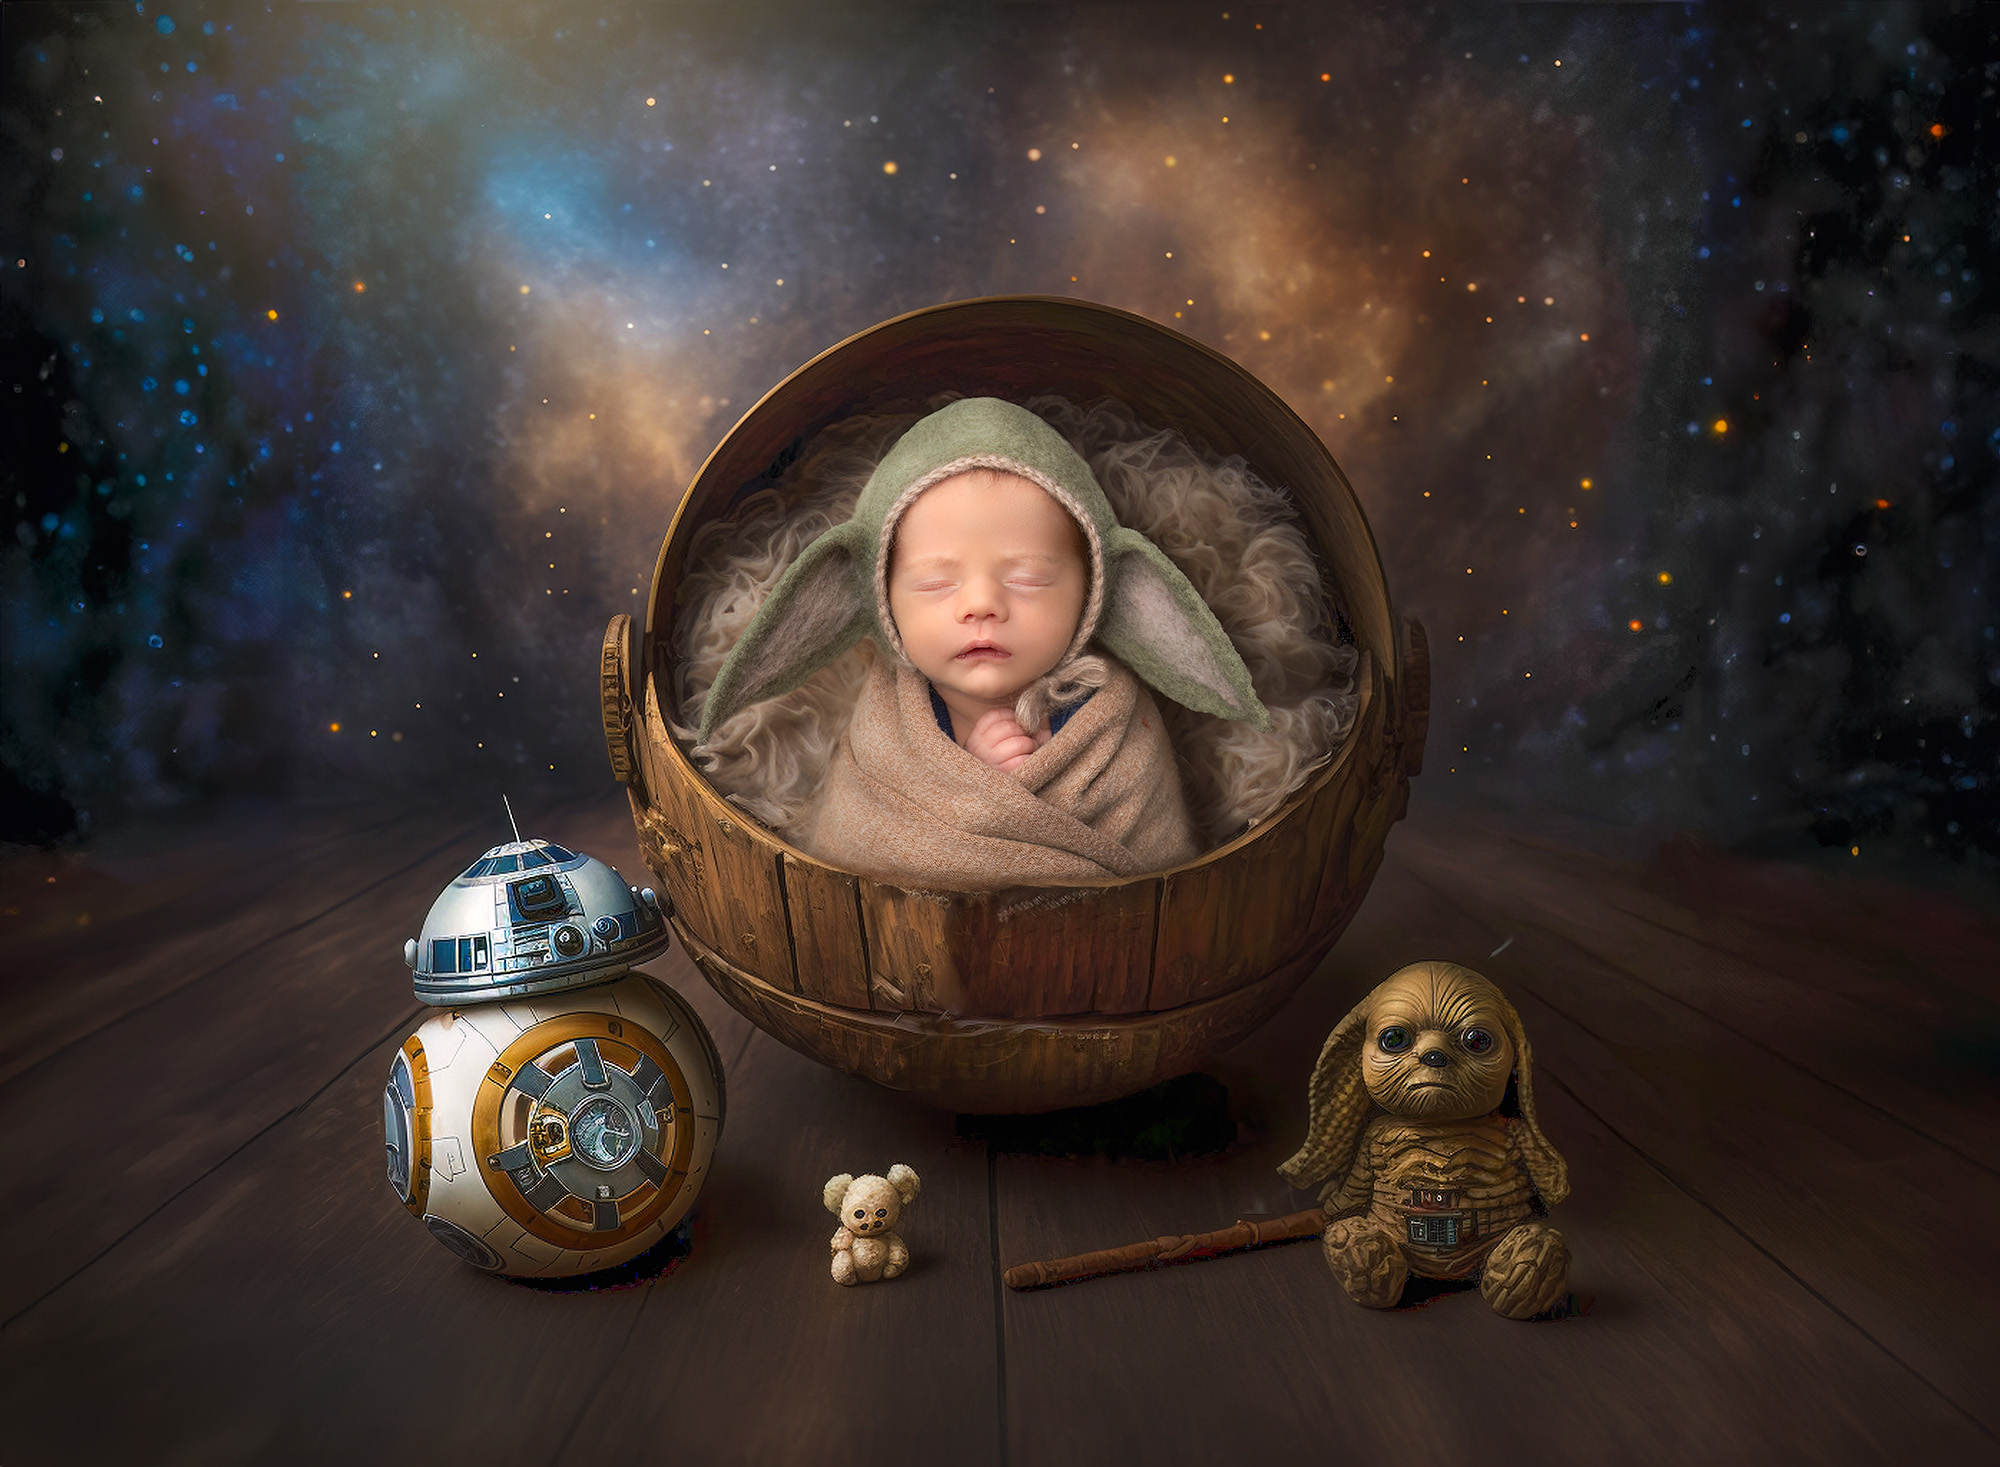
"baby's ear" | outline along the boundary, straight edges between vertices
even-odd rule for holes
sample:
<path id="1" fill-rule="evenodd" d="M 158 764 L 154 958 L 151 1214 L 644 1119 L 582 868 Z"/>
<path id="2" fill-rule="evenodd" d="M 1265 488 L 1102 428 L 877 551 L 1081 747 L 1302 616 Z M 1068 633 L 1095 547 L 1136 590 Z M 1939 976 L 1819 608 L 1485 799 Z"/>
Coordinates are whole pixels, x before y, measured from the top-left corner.
<path id="1" fill-rule="evenodd" d="M 907 1165 L 896 1163 L 889 1168 L 885 1179 L 896 1192 L 904 1205 L 908 1205 L 919 1193 L 921 1184 L 917 1173 Z"/>
<path id="2" fill-rule="evenodd" d="M 823 1189 L 823 1203 L 829 1211 L 839 1216 L 845 1195 L 853 1180 L 852 1174 L 839 1174 L 828 1180 Z"/>
<path id="3" fill-rule="evenodd" d="M 1151 687 L 1189 708 L 1269 730 L 1271 718 L 1256 695 L 1247 669 L 1216 617 L 1186 577 L 1156 545 L 1136 531 L 1121 526 L 1108 537 L 1105 546 L 1110 594 L 1096 633 L 1097 639 Z"/>
<path id="4" fill-rule="evenodd" d="M 872 570 L 872 546 L 862 545 L 867 530 L 850 520 L 826 532 L 806 548 L 785 572 L 724 661 L 706 698 L 697 739 L 705 744 L 720 724 L 749 705 L 790 692 L 865 637 L 876 625 L 875 610 L 863 570 Z"/>

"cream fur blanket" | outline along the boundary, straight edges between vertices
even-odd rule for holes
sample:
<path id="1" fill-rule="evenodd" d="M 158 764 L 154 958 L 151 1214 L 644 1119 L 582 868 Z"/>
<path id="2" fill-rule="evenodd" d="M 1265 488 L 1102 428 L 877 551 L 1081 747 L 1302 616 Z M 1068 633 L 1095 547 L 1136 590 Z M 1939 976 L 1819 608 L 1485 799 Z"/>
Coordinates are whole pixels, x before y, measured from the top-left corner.
<path id="1" fill-rule="evenodd" d="M 1132 673 L 1110 658 L 1111 679 L 1074 711 L 1062 729 L 1012 773 L 987 765 L 954 742 L 935 721 L 927 679 L 908 665 L 879 655 L 819 793 L 787 834 L 805 851 L 844 870 L 913 887 L 988 891 L 1022 882 L 1126 877 L 1192 860 L 1197 848 L 1159 709 Z"/>

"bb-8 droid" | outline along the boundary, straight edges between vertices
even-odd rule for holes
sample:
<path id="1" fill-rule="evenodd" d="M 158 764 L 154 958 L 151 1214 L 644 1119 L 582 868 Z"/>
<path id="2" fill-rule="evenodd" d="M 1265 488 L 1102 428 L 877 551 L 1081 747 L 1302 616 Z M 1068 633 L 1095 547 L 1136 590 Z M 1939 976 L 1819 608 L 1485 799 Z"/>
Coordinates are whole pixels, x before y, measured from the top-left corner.
<path id="1" fill-rule="evenodd" d="M 696 1014 L 672 989 L 630 969 L 663 951 L 670 939 L 654 892 L 627 886 L 613 867 L 545 841 L 529 839 L 495 847 L 448 885 L 404 953 L 419 998 L 444 1010 L 423 1021 L 394 1058 L 383 1098 L 388 1182 L 406 1208 L 447 1248 L 477 1267 L 513 1276 L 567 1276 L 623 1263 L 660 1240 L 686 1217 L 712 1160 L 725 1109 L 721 1067 L 712 1039 Z"/>

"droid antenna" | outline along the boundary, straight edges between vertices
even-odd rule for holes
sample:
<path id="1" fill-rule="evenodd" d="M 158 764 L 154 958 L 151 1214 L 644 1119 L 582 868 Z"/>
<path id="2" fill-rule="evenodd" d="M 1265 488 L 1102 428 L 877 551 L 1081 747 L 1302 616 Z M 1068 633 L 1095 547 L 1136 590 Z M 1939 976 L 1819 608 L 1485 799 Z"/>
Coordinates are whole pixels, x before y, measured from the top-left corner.
<path id="1" fill-rule="evenodd" d="M 511 808 L 511 804 L 503 792 L 503 805 L 506 809 L 513 829 L 515 842 L 518 844 L 522 842 L 518 827 L 518 823 Z"/>

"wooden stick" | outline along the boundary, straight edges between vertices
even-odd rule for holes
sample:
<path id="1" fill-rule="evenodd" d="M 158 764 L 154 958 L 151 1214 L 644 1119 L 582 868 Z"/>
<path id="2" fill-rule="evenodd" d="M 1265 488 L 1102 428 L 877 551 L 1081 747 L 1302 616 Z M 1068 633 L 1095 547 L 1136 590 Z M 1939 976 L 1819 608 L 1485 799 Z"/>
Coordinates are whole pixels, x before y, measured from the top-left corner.
<path id="1" fill-rule="evenodd" d="M 1194 1235 L 1166 1236 L 1140 1243 L 1055 1260 L 1024 1263 L 1006 1270 L 1003 1282 L 1017 1290 L 1043 1287 L 1068 1281 L 1210 1257 L 1318 1235 L 1324 1227 L 1324 1216 L 1317 1208 L 1273 1218 L 1237 1221 L 1232 1227 Z"/>

